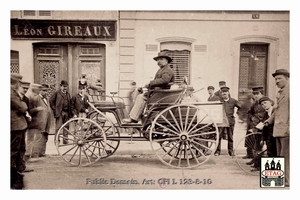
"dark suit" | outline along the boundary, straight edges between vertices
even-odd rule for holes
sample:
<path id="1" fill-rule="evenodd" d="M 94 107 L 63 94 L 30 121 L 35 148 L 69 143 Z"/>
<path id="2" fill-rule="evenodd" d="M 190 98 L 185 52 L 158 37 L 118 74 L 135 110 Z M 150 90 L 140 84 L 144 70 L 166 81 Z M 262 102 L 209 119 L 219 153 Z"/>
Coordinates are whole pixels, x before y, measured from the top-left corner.
<path id="1" fill-rule="evenodd" d="M 71 102 L 71 98 L 69 93 L 67 91 L 65 95 L 61 90 L 58 90 L 50 97 L 49 102 L 50 106 L 53 111 L 54 116 L 56 120 L 55 122 L 56 133 L 57 133 L 60 127 L 72 117 L 71 106 L 70 107 Z M 63 108 L 64 105 L 63 104 L 64 101 L 66 101 L 66 108 Z M 66 133 L 64 130 L 63 135 L 67 137 L 67 131 Z M 67 142 L 67 141 L 65 138 L 64 141 L 65 145 Z"/>
<path id="2" fill-rule="evenodd" d="M 10 137 L 10 146 L 11 150 L 10 151 L 11 161 L 10 166 L 11 164 L 11 188 L 16 189 L 23 189 L 23 177 L 18 173 L 24 171 L 26 167 L 24 159 L 25 145 L 25 134 L 27 127 L 27 122 L 25 118 L 25 114 L 28 108 L 25 102 L 22 101 L 18 93 L 13 89 L 11 89 L 11 101 L 10 99 L 11 107 L 11 122 L 10 126 L 11 130 Z"/>
<path id="3" fill-rule="evenodd" d="M 58 90 L 50 97 L 49 102 L 50 106 L 53 111 L 54 117 L 57 118 L 61 115 L 61 113 L 63 110 L 63 102 L 64 98 L 66 98 L 68 102 L 68 109 L 64 111 L 68 114 L 69 119 L 71 116 L 72 118 L 72 114 L 71 110 L 70 105 L 71 98 L 69 93 L 67 91 L 66 94 L 64 94 L 60 91 L 62 90 Z"/>
<path id="4" fill-rule="evenodd" d="M 235 106 L 238 110 L 241 108 L 241 104 L 238 100 L 229 97 L 229 99 L 228 101 L 224 101 L 222 98 L 221 102 L 223 103 L 225 113 L 228 120 L 229 126 L 220 128 L 220 132 L 219 143 L 216 152 L 219 153 L 220 153 L 221 149 L 221 141 L 223 134 L 227 133 L 228 143 L 228 152 L 230 156 L 233 156 L 233 137 L 235 121 L 234 112 Z"/>
<path id="5" fill-rule="evenodd" d="M 220 101 L 220 97 L 215 95 L 211 96 L 213 97 L 209 96 L 207 100 L 208 101 Z"/>
<path id="6" fill-rule="evenodd" d="M 35 95 L 31 96 L 30 103 L 30 113 L 32 117 L 32 120 L 29 126 L 28 135 L 28 154 L 32 157 L 37 157 L 45 155 L 46 148 L 46 144 L 48 140 L 48 136 L 50 128 L 51 122 L 51 110 L 48 101 L 43 99 L 40 95 Z M 41 107 L 45 110 L 37 110 L 38 107 Z M 35 143 L 32 143 L 33 139 Z M 32 144 L 30 144 L 31 141 Z"/>
<path id="7" fill-rule="evenodd" d="M 174 73 L 172 69 L 171 69 L 169 65 L 167 65 L 162 67 L 157 71 L 157 72 L 154 80 L 150 81 L 149 85 L 149 89 L 170 89 L 170 87 L 169 83 L 174 82 Z M 133 106 L 129 115 L 131 119 L 138 121 L 146 105 L 146 101 L 148 97 L 152 95 L 155 90 L 153 91 L 147 92 L 144 94 L 139 94 L 136 99 L 135 103 Z"/>
<path id="8" fill-rule="evenodd" d="M 73 97 L 71 101 L 71 110 L 73 115 L 75 115 L 79 116 L 79 113 L 84 113 L 86 109 L 88 109 L 89 106 L 88 101 L 88 96 L 86 95 L 84 95 L 82 100 L 82 97 L 78 94 L 74 96 Z"/>
<path id="9" fill-rule="evenodd" d="M 158 70 L 155 76 L 154 80 L 150 81 L 150 89 L 170 89 L 170 85 L 169 84 L 170 82 L 174 82 L 174 78 L 175 79 L 173 70 L 171 69 L 169 65 L 166 65 Z"/>

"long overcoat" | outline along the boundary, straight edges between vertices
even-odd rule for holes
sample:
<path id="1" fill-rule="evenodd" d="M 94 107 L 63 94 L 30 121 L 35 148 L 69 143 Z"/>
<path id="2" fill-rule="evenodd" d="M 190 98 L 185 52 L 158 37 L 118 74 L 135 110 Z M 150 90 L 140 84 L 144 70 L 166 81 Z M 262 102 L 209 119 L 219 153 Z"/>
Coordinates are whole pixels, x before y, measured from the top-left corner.
<path id="1" fill-rule="evenodd" d="M 29 105 L 29 109 L 32 119 L 30 123 L 28 128 L 33 129 L 37 129 L 41 132 L 45 132 L 49 133 L 51 121 L 51 110 L 49 104 L 49 102 L 45 99 L 44 101 L 40 95 L 35 95 L 30 98 Z M 37 107 L 41 107 L 45 109 L 38 112 Z"/>

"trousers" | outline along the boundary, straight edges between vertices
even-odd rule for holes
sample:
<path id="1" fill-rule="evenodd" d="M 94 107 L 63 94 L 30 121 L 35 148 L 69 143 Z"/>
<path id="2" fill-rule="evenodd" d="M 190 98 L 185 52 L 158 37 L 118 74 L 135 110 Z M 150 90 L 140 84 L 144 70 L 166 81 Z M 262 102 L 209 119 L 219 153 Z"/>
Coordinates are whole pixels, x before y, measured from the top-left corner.
<path id="1" fill-rule="evenodd" d="M 217 146 L 216 152 L 221 152 L 221 140 L 224 133 L 225 135 L 225 131 L 227 132 L 228 140 L 228 152 L 229 154 L 233 154 L 233 139 L 234 125 L 229 125 L 229 127 L 224 127 L 220 128 L 220 132 L 219 141 L 218 148 Z"/>
<path id="2" fill-rule="evenodd" d="M 290 180 L 290 157 L 289 152 L 290 147 L 289 142 L 290 138 L 288 137 L 276 137 L 276 138 L 277 156 L 281 156 L 285 158 L 285 178 L 286 184 L 288 184 L 289 186 Z"/>
<path id="3" fill-rule="evenodd" d="M 56 122 L 55 126 L 56 132 L 57 133 L 60 128 L 63 124 L 69 120 L 69 116 L 67 112 L 62 111 L 59 116 L 59 117 L 56 118 Z M 63 130 L 63 134 L 64 138 L 63 140 L 64 144 L 68 142 L 68 138 L 67 140 L 68 135 L 67 131 Z"/>
<path id="4" fill-rule="evenodd" d="M 135 120 L 138 121 L 145 108 L 146 104 L 147 97 L 143 94 L 139 94 L 136 98 L 135 103 L 132 108 L 129 115 L 130 118 Z"/>

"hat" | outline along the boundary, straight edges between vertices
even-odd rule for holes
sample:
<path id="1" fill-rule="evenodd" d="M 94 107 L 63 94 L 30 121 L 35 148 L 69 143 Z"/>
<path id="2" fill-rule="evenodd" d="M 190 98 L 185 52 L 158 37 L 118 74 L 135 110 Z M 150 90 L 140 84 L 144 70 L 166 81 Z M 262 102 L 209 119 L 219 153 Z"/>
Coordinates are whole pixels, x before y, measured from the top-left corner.
<path id="1" fill-rule="evenodd" d="M 36 83 L 32 83 L 34 84 L 31 84 L 31 88 L 34 89 L 40 89 L 42 85 Z"/>
<path id="2" fill-rule="evenodd" d="M 47 84 L 41 84 L 40 88 L 43 89 L 49 89 L 49 85 Z"/>
<path id="3" fill-rule="evenodd" d="M 207 89 L 207 90 L 212 89 L 212 90 L 216 89 L 212 86 L 208 86 Z"/>
<path id="4" fill-rule="evenodd" d="M 172 60 L 172 58 L 168 56 L 169 55 L 165 52 L 159 52 L 157 57 L 152 58 L 156 61 L 157 61 L 158 58 L 166 58 L 168 61 L 169 64 Z"/>
<path id="5" fill-rule="evenodd" d="M 224 81 L 219 81 L 219 85 L 226 85 L 226 82 Z"/>
<path id="6" fill-rule="evenodd" d="M 273 102 L 269 97 L 265 96 L 263 96 L 263 97 L 259 99 L 259 103 L 261 104 L 262 102 L 267 101 Z"/>
<path id="7" fill-rule="evenodd" d="M 192 85 L 188 85 L 187 88 L 188 91 L 194 91 L 194 89 Z"/>
<path id="8" fill-rule="evenodd" d="M 101 79 L 97 79 L 96 86 L 101 86 L 102 87 Z"/>
<path id="9" fill-rule="evenodd" d="M 23 88 L 27 88 L 28 89 L 30 85 L 30 83 L 28 82 L 20 81 L 21 85 Z"/>
<path id="10" fill-rule="evenodd" d="M 11 73 L 11 83 L 14 84 L 22 80 L 22 75 L 15 73 Z"/>
<path id="11" fill-rule="evenodd" d="M 230 88 L 226 86 L 224 86 L 220 88 L 222 92 L 223 91 L 229 91 Z"/>
<path id="12" fill-rule="evenodd" d="M 265 87 L 258 86 L 257 87 L 253 87 L 252 90 L 254 92 L 260 92 L 265 89 L 263 88 Z"/>
<path id="13" fill-rule="evenodd" d="M 278 69 L 275 71 L 276 72 L 271 75 L 274 77 L 277 75 L 283 75 L 289 77 L 290 77 L 290 73 L 285 69 Z"/>
<path id="14" fill-rule="evenodd" d="M 60 85 L 63 86 L 68 86 L 68 82 L 66 80 L 62 80 Z"/>

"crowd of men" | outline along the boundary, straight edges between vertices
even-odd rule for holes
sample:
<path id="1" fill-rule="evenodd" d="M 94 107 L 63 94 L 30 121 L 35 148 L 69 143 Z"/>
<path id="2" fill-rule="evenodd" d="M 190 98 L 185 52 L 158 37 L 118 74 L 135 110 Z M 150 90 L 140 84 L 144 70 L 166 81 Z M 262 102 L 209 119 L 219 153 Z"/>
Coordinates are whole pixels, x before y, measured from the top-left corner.
<path id="1" fill-rule="evenodd" d="M 268 157 L 274 157 L 279 156 L 285 158 L 285 186 L 290 186 L 290 144 L 289 146 L 290 139 L 290 131 L 289 127 L 290 121 L 289 117 L 290 113 L 289 79 L 290 73 L 285 69 L 277 69 L 272 75 L 279 90 L 276 96 L 276 100 L 271 100 L 269 97 L 265 96 L 265 92 L 263 87 L 259 86 L 252 88 L 252 103 L 249 110 L 247 112 L 247 129 L 246 134 L 259 133 L 257 139 L 258 140 L 255 147 L 250 147 L 246 145 L 247 141 L 245 141 L 246 152 L 247 154 L 242 159 L 251 159 L 251 161 L 247 163 L 253 167 L 252 171 L 260 171 L 260 159 L 264 143 L 267 147 L 266 151 Z M 228 154 L 233 156 L 233 139 L 232 141 L 234 126 L 234 108 L 237 107 L 237 115 L 242 106 L 240 102 L 230 97 L 229 90 L 225 81 L 219 81 L 220 90 L 214 93 L 214 87 L 209 85 L 207 89 L 209 96 L 207 100 L 210 101 L 222 101 L 224 106 L 224 111 L 226 114 L 228 122 L 228 126 L 219 128 L 220 137 L 219 138 L 219 145 L 215 153 L 216 156 L 220 155 L 220 143 L 222 138 L 226 138 L 228 141 Z"/>
<path id="2" fill-rule="evenodd" d="M 26 82 L 22 82 L 22 76 L 18 74 L 11 74 L 11 189 L 24 189 L 23 172 L 34 170 L 26 168 L 26 160 L 37 157 L 44 157 L 47 143 L 51 120 L 50 114 L 52 110 L 55 119 L 56 131 L 66 122 L 72 117 L 85 117 L 88 111 L 88 98 L 85 94 L 86 87 L 79 84 L 78 93 L 72 98 L 68 91 L 68 82 L 64 80 L 61 81 L 60 88 L 47 100 L 46 95 L 49 86 L 44 84 L 31 84 Z M 265 142 L 268 147 L 268 156 L 284 156 L 286 159 L 286 185 L 289 186 L 289 72 L 284 69 L 279 69 L 271 75 L 275 78 L 276 86 L 280 89 L 275 102 L 264 95 L 264 88 L 260 87 L 256 87 L 252 88 L 253 102 L 248 112 L 247 134 L 258 132 L 263 132 L 260 143 L 258 143 L 257 150 L 261 149 L 262 144 Z M 214 92 L 214 86 L 208 86 L 207 90 L 209 95 L 207 101 L 219 101 L 223 103 L 223 110 L 225 114 L 226 125 L 219 128 L 219 144 L 214 153 L 215 157 L 221 155 L 221 139 L 228 139 L 228 154 L 234 157 L 233 141 L 233 137 L 235 122 L 235 111 L 238 114 L 242 106 L 241 102 L 231 97 L 229 90 L 230 90 L 225 81 L 219 81 L 219 90 Z M 149 82 L 146 87 L 150 89 L 170 89 L 170 83 L 174 81 L 174 73 L 168 64 L 173 60 L 164 52 L 160 52 L 154 59 L 160 68 L 155 75 L 155 79 Z M 128 118 L 123 119 L 123 123 L 138 123 L 145 106 L 148 95 L 139 91 L 135 96 L 133 105 Z M 247 154 L 244 158 L 256 158 L 252 153 L 251 149 L 247 149 Z M 25 96 L 30 84 L 33 94 L 28 98 Z M 64 132 L 63 144 L 68 144 L 68 133 Z M 192 98 L 193 88 L 189 88 L 189 97 Z M 258 128 L 258 123 L 264 123 L 263 128 Z M 27 140 L 25 144 L 25 135 L 27 132 Z M 254 168 L 258 169 L 259 165 L 255 165 Z M 252 160 L 249 164 L 256 164 Z"/>
<path id="3" fill-rule="evenodd" d="M 12 73 L 11 76 L 11 135 L 10 133 L 11 141 L 11 189 L 24 189 L 23 177 L 25 172 L 31 172 L 35 170 L 26 167 L 26 163 L 36 158 L 46 157 L 46 146 L 50 129 L 51 121 L 51 112 L 54 113 L 56 133 L 62 125 L 72 117 L 86 117 L 86 113 L 88 112 L 88 98 L 85 94 L 86 88 L 79 84 L 78 93 L 72 97 L 71 96 L 68 91 L 68 82 L 64 80 L 61 80 L 60 89 L 53 93 L 48 100 L 47 95 L 49 89 L 49 85 L 32 83 L 22 81 L 22 77 L 20 74 Z M 63 141 L 64 145 L 68 143 L 67 135 L 64 131 L 65 136 Z M 29 88 L 31 88 L 32 94 L 27 97 L 26 94 Z"/>

